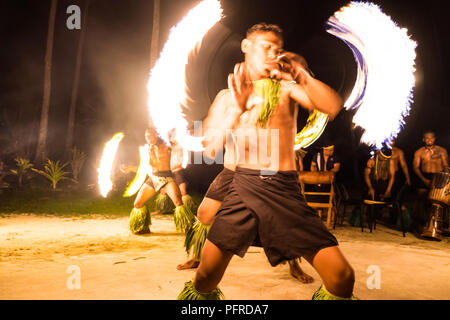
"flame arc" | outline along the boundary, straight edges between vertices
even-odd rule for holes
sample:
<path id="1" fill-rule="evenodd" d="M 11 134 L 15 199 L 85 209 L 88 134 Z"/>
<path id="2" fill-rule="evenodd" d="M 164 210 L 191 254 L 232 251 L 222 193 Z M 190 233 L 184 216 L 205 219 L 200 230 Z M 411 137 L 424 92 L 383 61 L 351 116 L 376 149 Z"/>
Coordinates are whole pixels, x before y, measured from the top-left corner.
<path id="1" fill-rule="evenodd" d="M 409 113 L 413 100 L 415 61 L 417 43 L 410 38 L 407 29 L 399 27 L 388 15 L 384 14 L 379 6 L 369 2 L 350 2 L 348 6 L 343 7 L 327 20 L 327 31 L 345 42 L 352 51 L 357 65 L 357 77 L 352 92 L 344 105 L 346 109 L 353 109 L 357 110 L 353 118 L 354 124 L 363 128 L 364 132 L 360 142 L 380 148 L 385 143 L 390 144 L 400 131 L 405 123 L 404 119 Z"/>
<path id="2" fill-rule="evenodd" d="M 123 132 L 119 132 L 112 137 L 105 145 L 105 146 L 98 170 L 98 182 L 101 193 L 103 197 L 107 197 L 108 193 L 109 193 L 113 186 L 111 175 L 113 165 L 115 157 L 118 147 L 124 136 Z"/>
<path id="3" fill-rule="evenodd" d="M 186 65 L 188 61 L 189 53 L 201 44 L 202 39 L 209 29 L 213 27 L 222 18 L 222 11 L 219 0 L 204 0 L 195 7 L 175 26 L 171 29 L 169 38 L 165 44 L 160 56 L 155 65 L 151 71 L 147 86 L 148 92 L 148 105 L 150 117 L 159 134 L 164 141 L 168 144 L 168 134 L 172 129 L 176 128 L 176 138 L 184 150 L 185 149 L 192 151 L 202 151 L 203 147 L 201 143 L 204 138 L 190 136 L 187 129 L 188 124 L 185 118 L 184 119 L 181 105 L 186 101 L 185 78 Z"/>
<path id="4" fill-rule="evenodd" d="M 149 151 L 149 147 L 147 144 L 139 147 L 140 159 L 140 163 L 135 177 L 126 190 L 123 196 L 126 197 L 130 197 L 136 193 L 142 186 L 145 182 L 146 177 L 152 175 L 152 168 L 150 165 Z"/>

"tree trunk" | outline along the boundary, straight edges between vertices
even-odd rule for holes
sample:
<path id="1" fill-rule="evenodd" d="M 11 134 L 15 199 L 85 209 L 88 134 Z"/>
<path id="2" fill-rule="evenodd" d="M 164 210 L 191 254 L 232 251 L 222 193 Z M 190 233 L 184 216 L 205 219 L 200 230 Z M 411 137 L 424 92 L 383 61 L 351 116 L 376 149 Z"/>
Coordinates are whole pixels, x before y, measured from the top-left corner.
<path id="1" fill-rule="evenodd" d="M 45 58 L 44 81 L 43 98 L 41 116 L 39 134 L 37 147 L 35 161 L 40 162 L 44 160 L 47 156 L 47 149 L 46 144 L 48 129 L 48 120 L 50 100 L 51 88 L 51 77 L 52 55 L 54 38 L 54 34 L 56 15 L 57 4 L 58 0 L 52 0 L 51 5 L 49 17 L 49 24 L 48 31 L 47 44 Z"/>
<path id="2" fill-rule="evenodd" d="M 150 50 L 149 72 L 150 74 L 150 72 L 154 66 L 159 55 L 159 44 L 160 22 L 160 0 L 154 0 L 153 13 L 152 26 L 152 30 Z M 153 124 L 151 118 L 149 117 L 148 127 L 149 126 L 153 126 Z"/>
<path id="3" fill-rule="evenodd" d="M 90 0 L 85 0 L 85 7 L 82 13 L 82 19 L 81 32 L 77 52 L 75 70 L 70 104 L 67 131 L 65 147 L 65 157 L 68 159 L 70 156 L 70 152 L 73 145 L 73 141 L 75 122 L 76 106 L 78 93 L 80 73 L 82 58 L 83 49 L 87 25 L 88 10 L 89 8 Z"/>
<path id="4" fill-rule="evenodd" d="M 153 15 L 152 35 L 151 38 L 150 59 L 150 71 L 154 65 L 159 55 L 159 48 L 160 18 L 160 0 L 154 0 Z"/>

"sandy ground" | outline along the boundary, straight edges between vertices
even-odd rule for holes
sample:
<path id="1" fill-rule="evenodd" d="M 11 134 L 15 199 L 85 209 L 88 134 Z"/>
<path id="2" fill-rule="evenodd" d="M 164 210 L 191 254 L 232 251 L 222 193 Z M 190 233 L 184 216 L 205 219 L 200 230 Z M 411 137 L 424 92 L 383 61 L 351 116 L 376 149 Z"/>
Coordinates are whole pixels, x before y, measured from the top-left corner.
<path id="1" fill-rule="evenodd" d="M 185 282 L 194 276 L 194 270 L 177 271 L 176 265 L 187 260 L 183 248 L 184 235 L 176 232 L 171 216 L 153 216 L 152 234 L 144 236 L 133 235 L 128 231 L 128 218 L 106 219 L 99 217 L 88 219 L 30 215 L 5 215 L 0 220 L 0 299 L 176 299 Z M 342 250 L 356 271 L 355 294 L 362 299 L 450 299 L 450 240 L 438 242 L 420 240 L 410 234 L 403 238 L 400 232 L 380 226 L 371 234 L 368 230 L 361 234 L 360 229 L 344 226 L 333 231 L 339 241 Z M 244 258 L 234 257 L 220 285 L 227 299 L 272 300 L 309 299 L 321 283 L 317 274 L 307 262 L 301 263 L 304 270 L 316 279 L 312 284 L 302 284 L 290 276 L 287 264 L 271 268 L 261 248 L 251 247 Z M 374 270 L 379 270 L 379 288 L 369 288 L 367 283 L 374 284 Z M 376 266 L 371 272 L 370 266 Z"/>

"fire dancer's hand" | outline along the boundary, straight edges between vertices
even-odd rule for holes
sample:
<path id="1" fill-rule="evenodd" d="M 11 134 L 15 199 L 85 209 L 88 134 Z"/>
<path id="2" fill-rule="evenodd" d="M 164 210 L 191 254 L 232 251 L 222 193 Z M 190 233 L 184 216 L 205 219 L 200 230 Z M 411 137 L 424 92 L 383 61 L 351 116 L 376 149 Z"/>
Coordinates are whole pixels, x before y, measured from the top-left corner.
<path id="1" fill-rule="evenodd" d="M 247 107 L 247 103 L 252 93 L 253 89 L 253 85 L 248 75 L 248 72 L 245 63 L 237 63 L 234 69 L 234 73 L 228 76 L 228 86 L 232 95 L 232 97 L 236 105 L 240 110 L 242 112 L 246 111 Z"/>
<path id="2" fill-rule="evenodd" d="M 386 191 L 383 195 L 382 198 L 383 200 L 387 199 L 391 197 L 391 192 L 390 191 Z"/>
<path id="3" fill-rule="evenodd" d="M 309 74 L 307 70 L 307 64 L 305 59 L 301 56 L 291 52 L 285 51 L 277 57 L 277 62 L 279 66 L 281 79 L 289 81 L 295 81 L 300 84 L 304 83 Z"/>
<path id="4" fill-rule="evenodd" d="M 423 180 L 425 185 L 429 188 L 431 187 L 431 180 L 429 179 L 424 178 L 426 179 Z"/>

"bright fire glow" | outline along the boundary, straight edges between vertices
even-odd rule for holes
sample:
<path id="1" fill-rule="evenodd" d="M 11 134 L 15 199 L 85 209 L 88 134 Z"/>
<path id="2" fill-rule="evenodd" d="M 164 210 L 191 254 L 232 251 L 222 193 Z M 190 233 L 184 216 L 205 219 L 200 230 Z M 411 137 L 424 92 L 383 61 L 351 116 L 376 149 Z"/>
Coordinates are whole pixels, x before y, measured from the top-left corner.
<path id="1" fill-rule="evenodd" d="M 353 119 L 354 123 L 365 130 L 361 139 L 363 143 L 381 148 L 383 142 L 390 144 L 398 134 L 404 124 L 404 118 L 408 115 L 412 101 L 415 82 L 414 71 L 415 73 L 416 42 L 410 39 L 405 28 L 401 28 L 375 4 L 360 2 L 352 2 L 347 6 L 343 7 L 328 20 L 328 32 L 343 40 L 353 52 L 358 67 L 357 72 L 357 78 L 352 92 L 345 104 L 346 109 L 358 109 Z"/>
<path id="2" fill-rule="evenodd" d="M 168 41 L 166 42 L 159 58 L 151 71 L 150 78 L 147 85 L 148 93 L 148 104 L 150 116 L 161 138 L 168 144 L 168 132 L 176 127 L 176 138 L 184 150 L 199 151 L 203 150 L 201 143 L 202 138 L 190 136 L 187 129 L 188 124 L 183 115 L 181 104 L 185 102 L 186 97 L 185 86 L 185 71 L 188 60 L 189 53 L 199 45 L 204 36 L 211 27 L 221 19 L 222 11 L 219 0 L 203 0 L 184 17 L 176 26 L 171 29 Z"/>
<path id="3" fill-rule="evenodd" d="M 140 159 L 140 163 L 135 177 L 128 187 L 124 194 L 124 197 L 129 197 L 135 194 L 141 187 L 145 181 L 147 175 L 151 176 L 152 172 L 152 169 L 150 165 L 149 151 L 149 147 L 147 144 L 139 147 Z"/>
<path id="4" fill-rule="evenodd" d="M 307 120 L 307 122 L 303 129 L 297 134 L 295 139 L 294 150 L 298 150 L 301 148 L 306 148 L 316 141 L 320 137 L 324 130 L 328 122 L 328 116 L 325 114 L 316 110 L 314 110 L 310 115 Z"/>
<path id="5" fill-rule="evenodd" d="M 106 197 L 109 192 L 112 188 L 113 184 L 112 185 L 111 174 L 113 165 L 116 153 L 119 145 L 124 136 L 125 135 L 121 132 L 114 135 L 113 138 L 106 143 L 105 146 L 98 170 L 98 182 L 102 196 Z"/>

